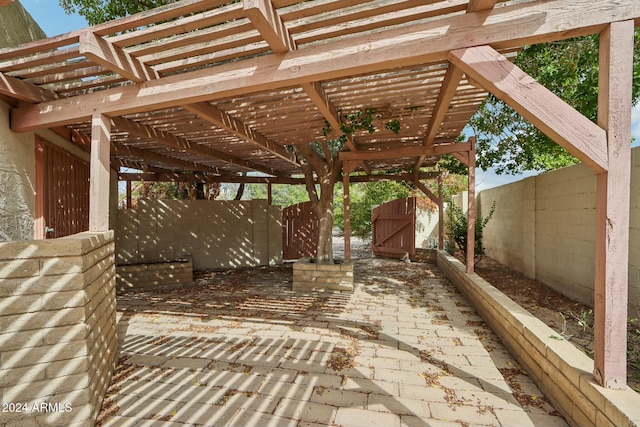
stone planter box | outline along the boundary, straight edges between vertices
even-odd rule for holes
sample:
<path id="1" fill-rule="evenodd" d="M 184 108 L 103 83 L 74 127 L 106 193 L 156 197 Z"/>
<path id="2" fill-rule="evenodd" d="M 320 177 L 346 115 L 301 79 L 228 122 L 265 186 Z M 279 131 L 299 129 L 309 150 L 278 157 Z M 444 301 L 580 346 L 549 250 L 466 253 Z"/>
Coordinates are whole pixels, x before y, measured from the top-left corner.
<path id="1" fill-rule="evenodd" d="M 116 267 L 116 274 L 117 290 L 121 292 L 143 290 L 151 288 L 167 289 L 185 286 L 193 285 L 193 268 L 191 259 L 186 259 L 170 262 L 152 263 L 146 264 L 124 265 Z"/>
<path id="2" fill-rule="evenodd" d="M 325 265 L 317 264 L 309 258 L 303 258 L 293 264 L 293 291 L 323 290 L 353 291 L 353 262 Z"/>

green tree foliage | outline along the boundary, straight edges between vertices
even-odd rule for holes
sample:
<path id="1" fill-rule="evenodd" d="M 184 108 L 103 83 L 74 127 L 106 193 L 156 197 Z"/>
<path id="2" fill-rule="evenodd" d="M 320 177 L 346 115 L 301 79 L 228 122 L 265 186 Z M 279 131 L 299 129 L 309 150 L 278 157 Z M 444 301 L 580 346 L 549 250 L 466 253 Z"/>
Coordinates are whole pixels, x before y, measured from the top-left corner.
<path id="1" fill-rule="evenodd" d="M 77 13 L 85 18 L 90 25 L 94 25 L 161 6 L 177 1 L 175 0 L 59 0 L 61 6 L 67 14 Z"/>
<path id="2" fill-rule="evenodd" d="M 516 174 L 526 170 L 545 171 L 574 164 L 577 160 L 504 103 L 491 95 L 471 120 L 470 125 L 477 135 L 477 165 L 485 170 L 492 167 L 499 173 L 509 173 Z M 524 71 L 592 121 L 597 122 L 598 86 L 598 35 L 524 47 L 513 62 Z M 640 29 L 635 30 L 634 72 L 632 102 L 636 103 L 640 94 Z"/>
<path id="3" fill-rule="evenodd" d="M 350 222 L 352 234 L 361 237 L 369 237 L 371 230 L 371 214 L 372 208 L 383 203 L 400 198 L 409 197 L 412 189 L 407 183 L 391 181 L 378 181 L 380 182 L 361 183 L 351 184 L 349 193 L 350 197 Z M 336 191 L 334 207 L 334 218 L 335 224 L 339 229 L 344 230 L 344 205 L 342 200 L 343 192 L 343 188 L 341 184 Z"/>
<path id="4" fill-rule="evenodd" d="M 276 206 L 286 207 L 300 203 L 309 201 L 309 195 L 304 185 L 292 185 L 276 184 L 272 186 L 272 204 Z M 263 184 L 250 184 L 246 187 L 243 200 L 263 199 L 267 199 L 267 186 Z"/>

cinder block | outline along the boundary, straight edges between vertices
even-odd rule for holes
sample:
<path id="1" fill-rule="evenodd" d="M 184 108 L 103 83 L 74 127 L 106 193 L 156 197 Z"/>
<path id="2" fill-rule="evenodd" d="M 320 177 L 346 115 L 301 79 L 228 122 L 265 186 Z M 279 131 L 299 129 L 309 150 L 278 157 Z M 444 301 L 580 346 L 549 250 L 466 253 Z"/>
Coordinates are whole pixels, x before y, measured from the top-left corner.
<path id="1" fill-rule="evenodd" d="M 19 278 L 34 276 L 40 275 L 40 261 L 37 259 L 17 259 L 15 260 L 0 261 L 0 278 L 4 279 Z"/>
<path id="2" fill-rule="evenodd" d="M 80 307 L 85 305 L 85 292 L 81 291 L 71 291 L 69 292 L 60 292 L 44 294 L 41 298 L 45 310 L 54 310 L 72 307 Z"/>
<path id="3" fill-rule="evenodd" d="M 3 391 L 3 399 L 9 402 L 29 402 L 38 401 L 51 398 L 53 396 L 59 396 L 64 393 L 79 390 L 86 390 L 88 386 L 88 376 L 85 374 L 76 374 L 58 378 L 47 379 L 40 381 L 31 381 L 28 388 L 23 385 L 19 385 L 5 388 Z"/>
<path id="4" fill-rule="evenodd" d="M 84 340 L 88 335 L 89 330 L 87 325 L 83 322 L 76 322 L 75 324 L 64 326 L 42 328 L 42 334 L 45 345 L 51 345 L 61 343 L 80 341 Z"/>
<path id="5" fill-rule="evenodd" d="M 7 351 L 24 348 L 35 347 L 43 345 L 43 336 L 40 330 L 35 330 L 33 331 L 24 331 L 16 332 L 0 333 L 0 351 Z"/>
<path id="6" fill-rule="evenodd" d="M 51 378 L 64 377 L 75 374 L 86 373 L 88 372 L 88 357 L 76 357 L 78 358 L 52 362 L 48 363 L 46 367 L 46 378 Z M 94 372 L 96 375 L 98 372 Z"/>
<path id="7" fill-rule="evenodd" d="M 44 380 L 46 376 L 45 365 L 37 365 L 11 369 L 0 368 L 0 388 L 4 389 L 19 384 L 28 384 L 32 382 L 36 382 L 40 380 Z M 16 401 L 6 400 L 6 396 L 3 391 L 3 402 L 18 402 Z"/>
<path id="8" fill-rule="evenodd" d="M 4 369 L 18 368 L 43 363 L 50 363 L 57 360 L 62 360 L 86 356 L 88 352 L 84 341 L 75 341 L 62 344 L 44 346 L 33 348 L 23 349 L 8 351 L 3 351 L 0 357 L 0 366 Z"/>
<path id="9" fill-rule="evenodd" d="M 24 313 L 31 313 L 41 311 L 43 307 L 42 295 L 36 294 L 30 295 L 19 295 L 1 298 L 0 299 L 0 316 L 12 315 Z"/>

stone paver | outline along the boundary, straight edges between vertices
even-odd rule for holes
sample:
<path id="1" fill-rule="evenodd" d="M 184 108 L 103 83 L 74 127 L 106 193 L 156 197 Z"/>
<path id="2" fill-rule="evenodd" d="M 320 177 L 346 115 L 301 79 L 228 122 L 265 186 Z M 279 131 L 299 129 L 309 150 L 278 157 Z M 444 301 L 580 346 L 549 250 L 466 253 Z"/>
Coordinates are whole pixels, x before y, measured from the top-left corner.
<path id="1" fill-rule="evenodd" d="M 334 426 L 354 427 L 365 426 L 546 426 L 563 427 L 567 425 L 472 308 L 434 265 L 368 258 L 355 263 L 355 289 L 353 293 L 296 293 L 291 290 L 291 266 L 204 273 L 197 278 L 198 285 L 187 289 L 124 294 L 118 297 L 120 361 L 99 418 L 103 425 L 118 426 L 280 426 L 303 427 Z"/>

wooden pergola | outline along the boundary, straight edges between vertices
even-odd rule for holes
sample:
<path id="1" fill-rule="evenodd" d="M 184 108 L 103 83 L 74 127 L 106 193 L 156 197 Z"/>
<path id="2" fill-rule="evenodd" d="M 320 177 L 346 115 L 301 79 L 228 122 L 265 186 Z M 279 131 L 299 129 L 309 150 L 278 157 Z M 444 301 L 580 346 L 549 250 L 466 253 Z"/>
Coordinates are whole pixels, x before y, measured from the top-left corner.
<path id="1" fill-rule="evenodd" d="M 363 181 L 385 171 L 398 170 L 422 189 L 420 168 L 434 165 L 442 154 L 450 153 L 469 166 L 469 216 L 474 217 L 475 142 L 454 142 L 489 92 L 502 99 L 597 173 L 597 232 L 595 292 L 596 336 L 594 377 L 607 388 L 626 387 L 626 331 L 631 92 L 634 24 L 640 24 L 640 2 L 633 0 L 308 0 L 183 0 L 141 14 L 0 51 L 0 97 L 15 107 L 10 118 L 13 132 L 51 128 L 91 150 L 90 229 L 108 229 L 109 167 L 127 166 L 145 171 L 146 177 L 194 174 L 202 180 L 240 181 L 247 172 L 258 172 L 263 183 L 295 182 L 303 172 L 292 146 L 335 138 L 347 114 L 373 108 L 380 120 L 379 133 L 354 133 L 339 156 L 344 165 L 346 195 L 351 174 Z M 599 120 L 595 125 L 508 61 L 522 46 L 600 33 Z M 401 131 L 397 135 L 380 124 L 388 119 L 399 120 Z M 474 220 L 470 220 L 469 241 L 472 254 Z M 468 272 L 473 272 L 473 257 L 469 257 Z"/>

